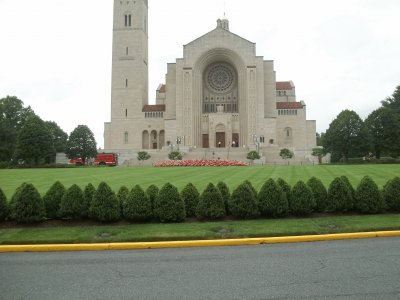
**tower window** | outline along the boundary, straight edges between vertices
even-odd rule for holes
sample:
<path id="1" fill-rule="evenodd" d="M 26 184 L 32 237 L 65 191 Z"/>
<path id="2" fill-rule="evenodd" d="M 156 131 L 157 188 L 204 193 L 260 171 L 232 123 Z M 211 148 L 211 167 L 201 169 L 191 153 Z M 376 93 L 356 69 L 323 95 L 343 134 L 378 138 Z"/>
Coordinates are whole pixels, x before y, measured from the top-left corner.
<path id="1" fill-rule="evenodd" d="M 125 86 L 128 87 L 128 79 L 126 79 L 125 82 Z"/>
<path id="2" fill-rule="evenodd" d="M 125 109 L 125 117 L 129 116 L 128 115 L 128 111 L 129 110 Z"/>
<path id="3" fill-rule="evenodd" d="M 130 54 L 129 53 L 129 49 L 130 48 L 126 47 L 126 55 Z"/>
<path id="4" fill-rule="evenodd" d="M 128 26 L 130 27 L 132 23 L 132 16 L 131 14 L 128 14 L 124 15 L 124 21 L 125 27 L 129 27 Z"/>

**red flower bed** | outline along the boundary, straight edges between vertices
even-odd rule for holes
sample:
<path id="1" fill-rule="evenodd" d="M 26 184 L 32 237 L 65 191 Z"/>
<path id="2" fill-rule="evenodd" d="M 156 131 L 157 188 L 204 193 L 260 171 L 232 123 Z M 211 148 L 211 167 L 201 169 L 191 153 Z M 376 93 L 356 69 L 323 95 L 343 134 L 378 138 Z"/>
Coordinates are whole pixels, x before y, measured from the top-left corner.
<path id="1" fill-rule="evenodd" d="M 200 160 L 195 159 L 191 160 L 171 160 L 160 162 L 153 165 L 156 167 L 166 167 L 187 166 L 191 166 L 189 167 L 198 166 L 217 166 L 215 167 L 224 166 L 247 166 L 247 164 L 243 162 L 235 160 L 210 160 L 204 159 Z"/>

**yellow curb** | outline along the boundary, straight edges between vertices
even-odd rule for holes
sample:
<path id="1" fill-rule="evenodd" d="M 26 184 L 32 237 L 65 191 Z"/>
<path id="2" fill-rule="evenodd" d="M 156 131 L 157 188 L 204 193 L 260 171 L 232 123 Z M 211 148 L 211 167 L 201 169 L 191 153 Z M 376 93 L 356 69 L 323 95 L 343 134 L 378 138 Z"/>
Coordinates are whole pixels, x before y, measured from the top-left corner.
<path id="1" fill-rule="evenodd" d="M 163 248 L 198 247 L 233 246 L 285 243 L 308 242 L 353 239 L 371 238 L 382 237 L 393 237 L 400 236 L 400 231 L 377 231 L 375 232 L 343 233 L 337 234 L 310 235 L 296 236 L 274 237 L 253 238 L 231 239 L 203 240 L 175 241 L 153 242 L 112 243 L 97 243 L 75 244 L 51 244 L 29 245 L 0 245 L 0 253 L 11 252 L 45 252 L 68 251 L 89 251 L 112 250 L 156 249 Z"/>

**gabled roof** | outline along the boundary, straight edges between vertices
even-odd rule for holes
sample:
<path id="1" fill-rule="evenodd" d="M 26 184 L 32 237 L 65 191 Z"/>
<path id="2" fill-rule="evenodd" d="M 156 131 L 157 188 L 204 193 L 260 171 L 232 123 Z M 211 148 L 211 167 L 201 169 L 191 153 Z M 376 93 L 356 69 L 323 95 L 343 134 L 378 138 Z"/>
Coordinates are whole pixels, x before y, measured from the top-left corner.
<path id="1" fill-rule="evenodd" d="M 165 112 L 165 104 L 159 104 L 155 105 L 144 105 L 142 111 L 143 112 Z"/>
<path id="2" fill-rule="evenodd" d="M 295 87 L 292 81 L 283 81 L 279 82 L 276 82 L 276 90 L 291 90 Z"/>
<path id="3" fill-rule="evenodd" d="M 302 102 L 276 102 L 276 108 L 279 109 L 303 109 L 304 106 Z"/>

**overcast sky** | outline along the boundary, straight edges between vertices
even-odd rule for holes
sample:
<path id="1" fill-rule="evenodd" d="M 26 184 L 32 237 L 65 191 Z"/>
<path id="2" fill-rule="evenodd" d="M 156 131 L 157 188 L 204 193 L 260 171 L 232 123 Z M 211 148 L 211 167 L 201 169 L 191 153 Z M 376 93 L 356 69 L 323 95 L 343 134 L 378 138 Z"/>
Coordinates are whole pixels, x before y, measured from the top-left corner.
<path id="1" fill-rule="evenodd" d="M 155 91 L 159 83 L 164 82 L 167 64 L 182 56 L 182 46 L 215 28 L 217 19 L 223 17 L 224 9 L 230 24 L 230 30 L 242 37 L 256 43 L 257 55 L 274 61 L 277 81 L 292 80 L 296 87 L 297 99 L 307 103 L 307 119 L 317 120 L 317 132 L 325 131 L 333 119 L 344 109 L 353 109 L 363 118 L 380 106 L 380 101 L 391 95 L 400 81 L 400 0 L 338 0 L 334 1 L 308 0 L 197 0 L 149 0 L 149 42 L 150 104 L 155 102 Z M 55 121 L 68 135 L 78 124 L 86 124 L 93 131 L 99 146 L 103 147 L 103 123 L 110 120 L 112 26 L 113 0 L 0 0 L 0 98 L 10 95 L 16 96 L 33 109 L 42 119 Z"/>

